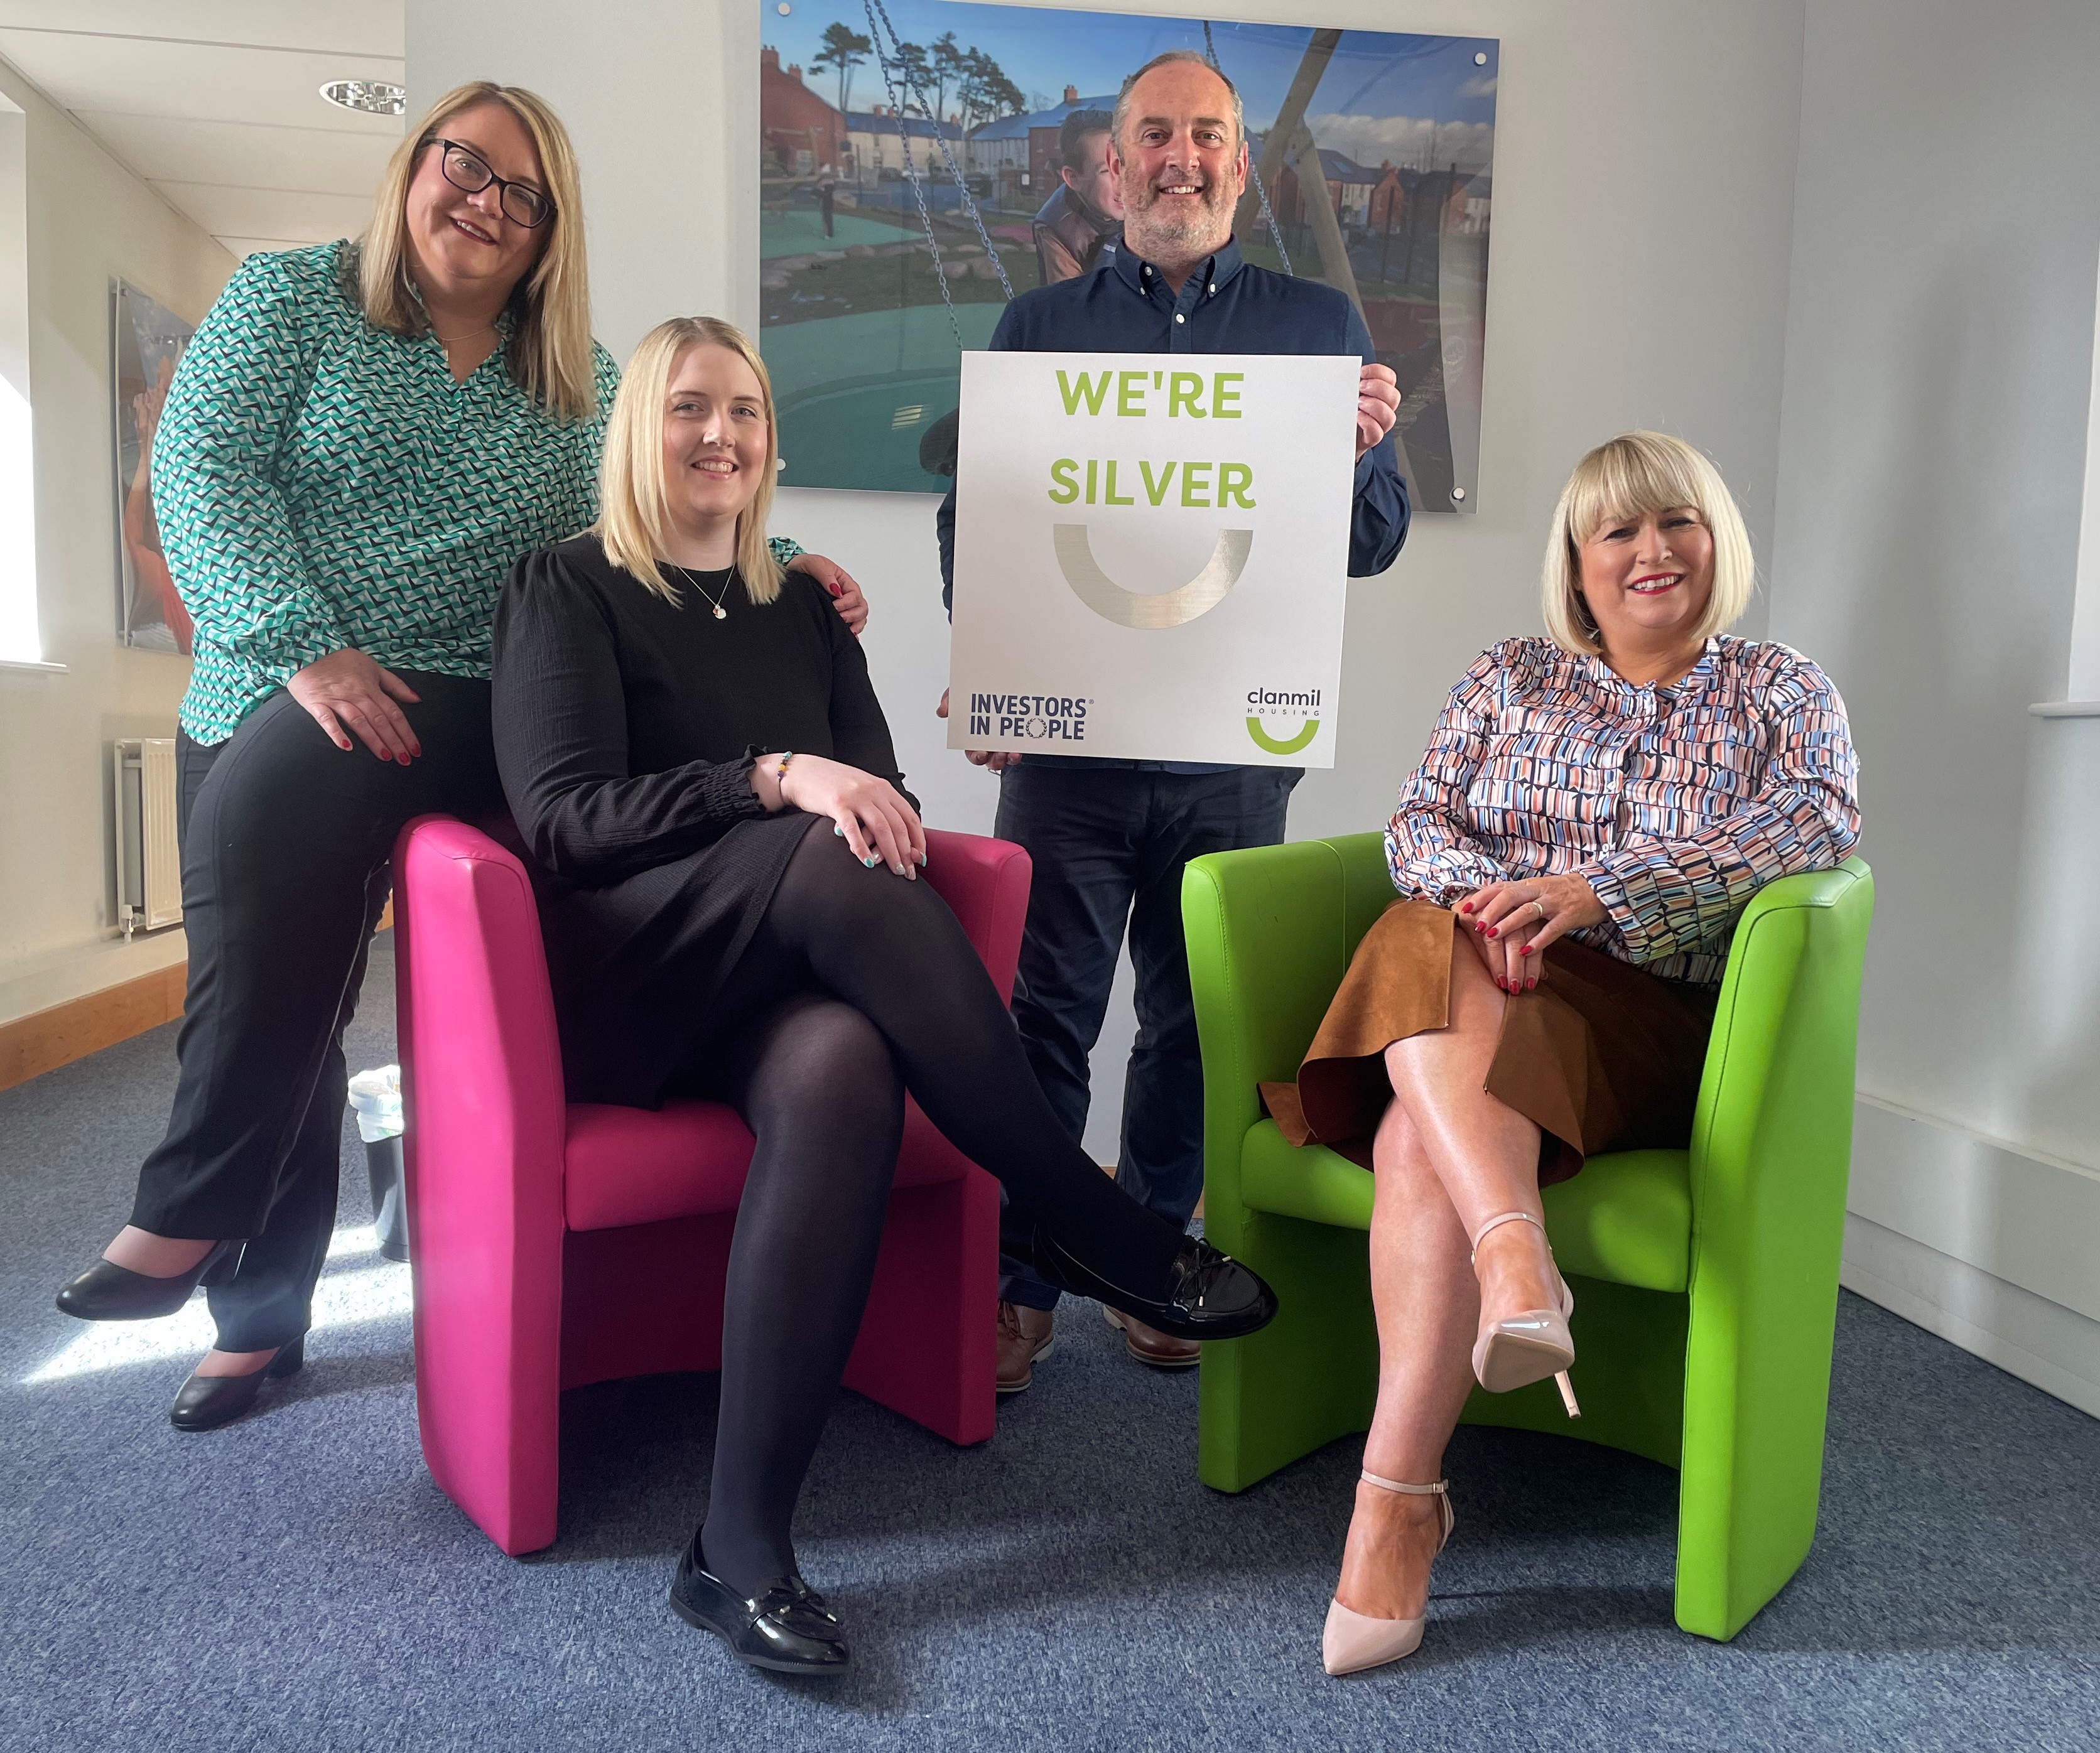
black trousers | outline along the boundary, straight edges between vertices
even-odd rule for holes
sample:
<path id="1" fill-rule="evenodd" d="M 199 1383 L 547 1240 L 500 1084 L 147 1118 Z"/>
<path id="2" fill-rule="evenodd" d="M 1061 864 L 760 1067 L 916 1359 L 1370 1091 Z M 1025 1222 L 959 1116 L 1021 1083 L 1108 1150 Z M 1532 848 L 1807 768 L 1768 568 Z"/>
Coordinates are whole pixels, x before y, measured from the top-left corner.
<path id="1" fill-rule="evenodd" d="M 1051 1107 L 1074 1139 L 1083 1137 L 1090 1103 L 1090 1054 L 1099 1037 L 1127 927 L 1138 1027 L 1125 1082 L 1117 1181 L 1151 1210 L 1185 1225 L 1202 1190 L 1202 1077 L 1180 911 L 1181 876 L 1190 859 L 1211 852 L 1280 843 L 1299 769 L 1246 768 L 1202 774 L 1102 766 L 1065 766 L 1030 757 L 1003 773 L 995 834 L 1028 850 L 1035 869 L 1012 1009 L 1026 1052 Z M 1058 1294 L 1017 1262 L 1002 1261 L 1001 1297 L 1040 1310 L 1055 1307 Z"/>
<path id="2" fill-rule="evenodd" d="M 255 1351 L 283 1345 L 304 1333 L 334 1220 L 347 1075 L 341 1044 L 361 987 L 371 935 L 385 904 L 392 841 L 405 821 L 426 812 L 479 816 L 501 808 L 486 682 L 424 673 L 404 674 L 421 702 L 404 707 L 424 752 L 408 767 L 337 747 L 286 692 L 254 708 L 226 742 L 206 747 L 182 738 L 179 748 L 185 923 L 190 957 L 177 1089 L 166 1134 L 142 1168 L 131 1223 L 161 1236 L 247 1240 L 235 1266 L 217 1268 L 207 1289 L 222 1350 Z"/>

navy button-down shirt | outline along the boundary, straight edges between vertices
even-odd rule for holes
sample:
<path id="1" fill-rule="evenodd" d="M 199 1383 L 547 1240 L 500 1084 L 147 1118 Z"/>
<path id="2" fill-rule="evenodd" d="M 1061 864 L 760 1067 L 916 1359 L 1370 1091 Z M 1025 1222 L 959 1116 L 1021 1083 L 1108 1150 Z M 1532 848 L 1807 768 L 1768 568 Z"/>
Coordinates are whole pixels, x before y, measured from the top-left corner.
<path id="1" fill-rule="evenodd" d="M 991 350 L 1140 353 L 1357 355 L 1366 363 L 1376 362 L 1370 336 L 1354 305 L 1339 289 L 1246 264 L 1233 240 L 1187 277 L 1177 293 L 1118 237 L 1105 243 L 1093 268 L 1079 277 L 1029 290 L 1007 305 L 989 344 Z M 1370 576 L 1389 567 L 1404 542 L 1411 514 L 1390 435 L 1358 459 L 1355 467 L 1348 574 Z M 951 487 L 937 516 L 944 602 L 951 610 L 955 493 Z M 1121 761 L 1031 754 L 1029 760 L 1065 764 L 1163 766 L 1176 771 L 1222 771 L 1208 764 Z"/>

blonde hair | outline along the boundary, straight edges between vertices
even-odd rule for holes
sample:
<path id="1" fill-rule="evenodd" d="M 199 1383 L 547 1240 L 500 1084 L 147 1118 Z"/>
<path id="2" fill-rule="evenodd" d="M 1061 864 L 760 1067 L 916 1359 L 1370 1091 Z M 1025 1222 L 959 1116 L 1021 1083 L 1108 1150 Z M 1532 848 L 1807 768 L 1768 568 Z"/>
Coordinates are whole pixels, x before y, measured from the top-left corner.
<path id="1" fill-rule="evenodd" d="M 674 605 L 683 601 L 680 590 L 658 570 L 670 522 L 664 472 L 663 424 L 670 377 L 679 357 L 691 346 L 714 344 L 736 353 L 752 370 L 760 386 L 766 428 L 765 454 L 757 494 L 737 520 L 735 564 L 752 603 L 771 603 L 780 593 L 783 575 L 768 544 L 766 531 L 776 473 L 777 431 L 770 380 L 756 349 L 740 329 L 720 319 L 701 317 L 667 319 L 643 337 L 622 372 L 607 432 L 599 473 L 600 516 L 594 527 L 611 561 Z"/>
<path id="2" fill-rule="evenodd" d="M 1754 564 L 1750 543 L 1738 508 L 1717 469 L 1705 455 L 1679 438 L 1641 429 L 1616 437 L 1584 456 L 1564 487 L 1552 518 L 1542 572 L 1542 610 L 1547 632 L 1559 647 L 1573 654 L 1600 654 L 1598 630 L 1581 597 L 1580 548 L 1606 523 L 1688 506 L 1695 509 L 1714 539 L 1714 581 L 1705 612 L 1693 631 L 1701 641 L 1732 624 L 1746 610 L 1754 590 Z"/>
<path id="3" fill-rule="evenodd" d="M 516 323 L 506 350 L 506 363 L 514 381 L 550 412 L 565 419 L 585 419 L 595 412 L 595 372 L 579 170 L 567 132 L 543 99 L 525 88 L 479 81 L 459 86 L 440 99 L 391 156 L 377 192 L 374 214 L 360 245 L 357 275 L 364 314 L 373 325 L 396 333 L 418 334 L 427 323 L 408 275 L 404 204 L 419 156 L 455 115 L 490 101 L 506 107 L 532 139 L 554 209 L 537 259 L 512 293 L 510 306 Z"/>

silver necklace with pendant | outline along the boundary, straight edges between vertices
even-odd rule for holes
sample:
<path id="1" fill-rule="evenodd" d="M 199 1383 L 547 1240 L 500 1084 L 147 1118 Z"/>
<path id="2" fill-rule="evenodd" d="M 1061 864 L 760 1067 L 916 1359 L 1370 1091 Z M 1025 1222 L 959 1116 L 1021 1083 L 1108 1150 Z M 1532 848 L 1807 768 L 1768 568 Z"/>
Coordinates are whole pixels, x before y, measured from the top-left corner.
<path id="1" fill-rule="evenodd" d="M 699 584 L 697 579 L 692 580 L 695 588 L 705 600 L 710 600 L 712 616 L 718 620 L 726 619 L 726 614 L 722 599 L 726 597 L 730 579 L 726 577 L 721 594 L 715 598 L 708 599 L 704 588 Z"/>

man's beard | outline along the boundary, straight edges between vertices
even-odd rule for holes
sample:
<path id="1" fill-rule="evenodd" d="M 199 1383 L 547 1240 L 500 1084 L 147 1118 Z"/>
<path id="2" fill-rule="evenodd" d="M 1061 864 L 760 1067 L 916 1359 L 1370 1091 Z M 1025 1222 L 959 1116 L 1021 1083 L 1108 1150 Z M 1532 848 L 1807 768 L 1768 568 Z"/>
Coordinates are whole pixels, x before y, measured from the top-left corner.
<path id="1" fill-rule="evenodd" d="M 1207 252 L 1220 245 L 1229 235 L 1233 202 L 1229 190 L 1222 180 L 1206 178 L 1199 205 L 1192 211 L 1167 206 L 1155 188 L 1148 183 L 1123 188 L 1126 237 L 1134 230 L 1140 234 L 1142 242 L 1133 240 L 1141 255 L 1156 254 L 1160 246 Z"/>

